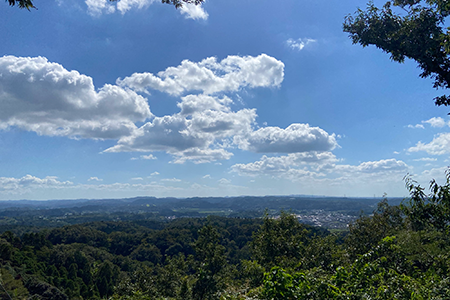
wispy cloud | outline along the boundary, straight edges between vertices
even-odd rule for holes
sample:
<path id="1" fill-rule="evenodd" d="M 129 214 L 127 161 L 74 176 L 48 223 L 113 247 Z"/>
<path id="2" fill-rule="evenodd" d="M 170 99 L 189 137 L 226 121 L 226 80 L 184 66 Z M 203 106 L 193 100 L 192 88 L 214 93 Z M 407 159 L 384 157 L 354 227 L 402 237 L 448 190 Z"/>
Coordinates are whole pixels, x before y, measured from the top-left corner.
<path id="1" fill-rule="evenodd" d="M 97 177 L 91 177 L 87 180 L 90 181 L 95 181 L 100 182 L 104 180 Z"/>
<path id="2" fill-rule="evenodd" d="M 181 182 L 181 180 L 176 178 L 167 178 L 165 179 L 161 179 L 161 181 L 166 182 Z"/>
<path id="3" fill-rule="evenodd" d="M 140 160 L 138 159 L 145 160 L 155 160 L 158 158 L 151 154 L 148 155 L 142 155 L 139 157 L 132 157 L 131 160 Z"/>
<path id="4" fill-rule="evenodd" d="M 432 158 L 424 157 L 426 158 L 413 159 L 413 161 L 417 161 L 428 162 L 433 162 L 438 160 L 436 158 Z"/>
<path id="5" fill-rule="evenodd" d="M 295 40 L 291 38 L 286 41 L 286 44 L 292 49 L 300 51 L 302 50 L 309 45 L 317 42 L 317 40 L 309 38 L 300 38 Z"/>

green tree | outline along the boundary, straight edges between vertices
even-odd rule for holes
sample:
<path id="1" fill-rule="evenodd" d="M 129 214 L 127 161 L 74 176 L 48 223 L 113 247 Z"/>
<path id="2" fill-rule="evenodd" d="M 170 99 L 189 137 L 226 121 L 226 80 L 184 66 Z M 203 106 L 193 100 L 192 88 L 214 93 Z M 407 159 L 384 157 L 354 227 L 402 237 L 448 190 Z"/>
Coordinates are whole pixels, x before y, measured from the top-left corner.
<path id="1" fill-rule="evenodd" d="M 100 296 L 103 297 L 111 296 L 113 293 L 115 284 L 118 278 L 119 271 L 118 267 L 114 265 L 108 261 L 104 261 L 99 267 L 98 272 L 96 275 L 95 283 L 98 289 Z"/>
<path id="2" fill-rule="evenodd" d="M 224 271 L 227 264 L 225 253 L 225 247 L 219 244 L 220 236 L 216 229 L 211 225 L 206 225 L 199 230 L 198 238 L 195 243 L 196 259 L 201 262 L 197 272 L 197 280 L 192 289 L 193 298 L 197 300 L 210 299 L 216 299 L 216 294 L 225 286 L 224 279 Z"/>
<path id="3" fill-rule="evenodd" d="M 386 199 L 378 203 L 377 207 L 372 216 L 361 215 L 357 220 L 349 225 L 349 233 L 345 240 L 346 247 L 352 259 L 367 252 L 375 246 L 384 238 L 395 233 L 402 228 L 403 224 L 402 212 L 398 206 L 389 206 Z"/>
<path id="4" fill-rule="evenodd" d="M 307 240 L 307 231 L 304 225 L 302 225 L 294 216 L 283 211 L 278 219 L 271 218 L 267 213 L 264 217 L 264 221 L 259 230 L 254 235 L 252 243 L 252 251 L 254 256 L 260 264 L 266 267 L 270 267 L 285 263 L 295 264 L 303 255 L 304 244 Z"/>
<path id="5" fill-rule="evenodd" d="M 446 172 L 446 183 L 443 185 L 438 185 L 434 179 L 430 182 L 430 192 L 427 196 L 424 189 L 416 182 L 409 177 L 406 178 L 406 186 L 410 193 L 410 198 L 408 199 L 406 204 L 402 204 L 401 207 L 406 216 L 410 227 L 414 230 L 423 230 L 429 228 L 434 228 L 441 231 L 449 229 L 450 225 L 450 168 Z"/>
<path id="6" fill-rule="evenodd" d="M 25 288 L 21 279 L 15 279 L 11 273 L 11 272 L 4 268 L 0 268 L 0 281 L 1 285 L 0 294 L 0 299 L 22 299 L 26 299 L 29 294 L 27 289 Z"/>
<path id="7" fill-rule="evenodd" d="M 348 33 L 354 44 L 359 44 L 364 47 L 374 45 L 390 55 L 393 61 L 402 62 L 407 58 L 415 60 L 422 71 L 420 75 L 423 78 L 430 77 L 434 79 L 434 88 L 450 89 L 450 30 L 444 26 L 450 13 L 450 2 L 445 0 L 395 0 L 387 2 L 381 9 L 369 2 L 366 10 L 358 9 L 354 15 L 347 16 L 343 25 L 344 31 Z M 436 105 L 450 105 L 450 96 L 445 95 L 434 98 Z"/>

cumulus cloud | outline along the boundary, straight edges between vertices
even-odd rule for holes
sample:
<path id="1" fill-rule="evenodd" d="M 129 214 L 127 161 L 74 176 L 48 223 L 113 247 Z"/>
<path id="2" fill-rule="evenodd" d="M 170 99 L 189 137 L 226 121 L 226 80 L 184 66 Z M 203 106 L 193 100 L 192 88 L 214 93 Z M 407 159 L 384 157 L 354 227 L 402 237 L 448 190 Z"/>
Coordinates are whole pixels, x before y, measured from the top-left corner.
<path id="1" fill-rule="evenodd" d="M 115 6 L 111 4 L 109 0 L 86 0 L 85 2 L 88 8 L 88 13 L 93 16 L 99 16 L 104 13 L 107 14 L 114 13 L 116 9 L 115 10 Z"/>
<path id="2" fill-rule="evenodd" d="M 170 153 L 175 153 L 183 151 L 190 148 L 203 148 L 207 146 L 208 142 L 207 137 L 202 137 L 195 133 L 194 136 L 189 135 L 187 129 L 189 120 L 178 115 L 168 115 L 163 117 L 156 117 L 152 122 L 148 122 L 138 129 L 134 131 L 132 135 L 119 139 L 119 144 L 104 151 L 107 152 L 113 152 L 136 151 L 144 152 L 151 151 L 166 151 Z"/>
<path id="3" fill-rule="evenodd" d="M 441 133 L 437 135 L 436 135 L 430 143 L 426 144 L 427 143 L 418 142 L 417 145 L 408 149 L 408 152 L 415 152 L 424 151 L 431 155 L 440 155 L 449 154 L 450 152 L 450 133 Z"/>
<path id="4" fill-rule="evenodd" d="M 256 57 L 248 56 L 229 56 L 220 62 L 214 57 L 207 58 L 198 63 L 187 60 L 182 61 L 180 65 L 176 67 L 170 67 L 156 75 L 149 73 L 135 73 L 129 77 L 117 80 L 117 84 L 123 87 L 128 87 L 140 92 L 148 92 L 148 89 L 152 89 L 167 93 L 176 96 L 186 92 L 197 91 L 207 94 L 211 94 L 221 92 L 233 92 L 238 90 L 243 87 L 278 87 L 284 79 L 284 64 L 280 61 L 265 54 L 262 54 Z"/>
<path id="5" fill-rule="evenodd" d="M 261 153 L 293 153 L 331 150 L 338 146 L 334 134 L 329 134 L 320 128 L 302 124 L 293 124 L 284 129 L 277 127 L 265 127 L 257 129 L 257 109 L 245 108 L 236 111 L 231 109 L 233 101 L 222 92 L 235 92 L 244 87 L 277 87 L 283 81 L 284 63 L 262 53 L 257 57 L 245 56 L 229 56 L 221 61 L 211 57 L 197 63 L 186 60 L 176 67 L 167 68 L 156 76 L 150 73 L 136 73 L 122 80 L 118 79 L 116 85 L 107 84 L 96 90 L 92 78 L 74 71 L 67 70 L 59 64 L 50 62 L 44 57 L 26 58 L 7 56 L 0 58 L 0 130 L 16 127 L 43 135 L 77 138 L 108 139 L 119 140 L 115 144 L 104 152 L 144 152 L 163 151 L 174 156 L 173 164 L 189 161 L 203 163 L 230 159 L 234 154 L 227 149 L 236 148 Z M 176 95 L 195 91 L 201 93 L 184 95 L 177 104 L 179 113 L 155 117 L 150 111 L 147 100 L 138 93 L 153 89 Z M 157 159 L 152 153 L 130 159 Z M 129 1 L 127 5 L 138 5 L 137 2 Z M 135 124 L 143 122 L 139 129 Z"/>
<path id="6" fill-rule="evenodd" d="M 141 9 L 146 8 L 151 4 L 157 1 L 155 0 L 119 0 L 116 2 L 117 8 L 118 12 L 119 11 L 123 14 L 130 10 L 134 8 L 137 9 Z"/>
<path id="7" fill-rule="evenodd" d="M 202 94 L 198 95 L 191 95 L 193 94 L 180 98 L 183 100 L 176 105 L 181 109 L 180 114 L 183 115 L 191 115 L 196 113 L 200 113 L 207 110 L 219 111 L 228 112 L 232 110 L 228 106 L 233 102 L 229 97 L 218 98 Z"/>
<path id="8" fill-rule="evenodd" d="M 430 119 L 425 121 L 422 121 L 422 123 L 426 123 L 431 125 L 432 127 L 436 127 L 441 128 L 447 125 L 449 125 L 450 124 L 443 119 L 444 118 L 438 117 L 434 117 Z"/>
<path id="9" fill-rule="evenodd" d="M 423 124 L 427 124 L 428 124 L 432 127 L 437 128 L 442 128 L 446 126 L 450 126 L 450 121 L 445 121 L 443 118 L 439 117 L 433 117 L 433 118 L 421 122 L 422 124 L 410 125 L 406 126 L 409 128 L 418 128 L 423 129 L 425 128 Z"/>
<path id="10" fill-rule="evenodd" d="M 174 163 L 183 163 L 189 160 L 195 163 L 203 163 L 230 158 L 233 154 L 220 147 L 224 141 L 234 136 L 241 136 L 250 133 L 256 118 L 256 111 L 252 109 L 244 109 L 234 112 L 228 106 L 232 101 L 228 98 L 220 98 L 204 95 L 187 95 L 178 105 L 181 110 L 178 114 L 155 117 L 152 122 L 146 123 L 130 135 L 119 140 L 117 145 L 104 151 L 109 152 L 138 151 L 164 151 L 171 154 L 175 157 Z"/>
<path id="11" fill-rule="evenodd" d="M 181 164 L 189 160 L 194 162 L 196 164 L 213 162 L 219 160 L 227 160 L 231 158 L 234 154 L 222 149 L 207 149 L 201 150 L 203 149 L 193 148 L 195 149 L 190 149 L 179 153 L 175 153 L 176 157 L 173 162 L 179 164 Z"/>
<path id="12" fill-rule="evenodd" d="M 290 47 L 292 49 L 297 50 L 299 51 L 304 49 L 307 46 L 316 42 L 317 42 L 317 40 L 308 38 L 300 38 L 296 40 L 292 39 L 288 39 L 286 42 L 289 48 Z"/>
<path id="13" fill-rule="evenodd" d="M 99 17 L 103 14 L 110 14 L 119 11 L 122 15 L 134 9 L 138 9 L 139 10 L 148 8 L 151 4 L 156 3 L 160 3 L 160 1 L 152 0 L 118 0 L 112 2 L 108 0 L 85 0 L 85 4 L 87 5 L 87 10 L 90 15 L 95 17 Z M 179 9 L 181 14 L 185 16 L 185 18 L 189 19 L 200 20 L 198 19 L 206 20 L 208 17 L 208 13 L 203 9 L 202 5 L 197 5 L 186 3 Z"/>
<path id="14" fill-rule="evenodd" d="M 208 19 L 209 14 L 205 11 L 201 5 L 197 5 L 189 3 L 185 3 L 180 9 L 181 14 L 185 15 L 186 18 L 191 19 L 197 20 L 200 19 L 204 20 Z"/>
<path id="15" fill-rule="evenodd" d="M 231 167 L 232 171 L 237 173 L 242 176 L 258 176 L 263 175 L 286 176 L 288 172 L 299 172 L 299 167 L 302 168 L 307 167 L 315 171 L 319 171 L 330 166 L 335 164 L 338 160 L 332 152 L 322 152 L 310 151 L 312 152 L 293 153 L 283 156 L 274 156 L 270 157 L 265 155 L 258 161 L 246 164 L 236 164 Z M 313 173 L 302 170 L 304 175 Z M 316 175 L 324 175 L 322 174 L 316 173 Z"/>
<path id="16" fill-rule="evenodd" d="M 247 150 L 259 153 L 290 153 L 316 151 L 330 151 L 338 146 L 334 134 L 330 134 L 318 127 L 310 127 L 309 124 L 292 124 L 285 129 L 277 127 L 264 127 L 250 133 L 248 136 L 237 141 L 241 149 Z"/>
<path id="17" fill-rule="evenodd" d="M 422 173 L 417 176 L 414 176 L 414 179 L 419 181 L 424 184 L 425 187 L 428 184 L 431 179 L 435 179 L 438 183 L 439 184 L 445 184 L 446 175 L 446 171 L 447 173 L 449 167 L 447 166 L 443 166 L 445 167 L 434 168 L 427 170 L 423 171 Z"/>
<path id="18" fill-rule="evenodd" d="M 50 62 L 45 58 L 41 57 L 31 58 L 25 57 L 5 56 L 0 58 L 0 130 L 15 126 L 28 131 L 33 131 L 41 135 L 105 139 L 115 139 L 129 135 L 136 129 L 135 122 L 144 121 L 152 116 L 146 99 L 131 90 L 108 84 L 97 90 L 94 87 L 92 78 L 74 71 L 68 71 L 59 64 Z"/>

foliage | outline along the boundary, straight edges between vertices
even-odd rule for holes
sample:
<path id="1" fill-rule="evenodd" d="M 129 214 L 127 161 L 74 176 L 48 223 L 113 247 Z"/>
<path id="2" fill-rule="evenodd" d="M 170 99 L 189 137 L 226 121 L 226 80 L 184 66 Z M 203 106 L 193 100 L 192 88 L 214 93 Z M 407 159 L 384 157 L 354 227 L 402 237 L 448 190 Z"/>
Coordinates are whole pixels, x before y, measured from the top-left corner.
<path id="1" fill-rule="evenodd" d="M 10 271 L 4 268 L 0 268 L 0 285 L 1 283 L 0 299 L 11 299 L 9 298 L 18 299 L 26 299 L 29 294 L 27 289 L 25 288 L 21 279 L 20 278 L 16 279 Z"/>
<path id="2" fill-rule="evenodd" d="M 196 256 L 200 263 L 197 272 L 197 279 L 192 289 L 193 298 L 201 300 L 206 299 L 215 299 L 217 294 L 225 285 L 223 280 L 224 276 L 223 272 L 227 263 L 225 255 L 225 247 L 219 244 L 220 237 L 216 229 L 211 225 L 207 225 L 199 230 L 198 238 L 195 245 Z"/>
<path id="3" fill-rule="evenodd" d="M 15 6 L 17 4 L 19 8 L 25 8 L 29 10 L 31 8 L 35 8 L 31 0 L 7 0 L 10 6 Z"/>
<path id="4" fill-rule="evenodd" d="M 303 254 L 304 244 L 307 240 L 307 231 L 305 226 L 298 222 L 298 220 L 293 215 L 283 211 L 278 219 L 272 218 L 266 213 L 264 216 L 264 221 L 260 229 L 255 233 L 251 244 L 253 254 L 256 259 L 261 265 L 271 267 L 282 263 L 291 265 L 296 264 Z"/>
<path id="5" fill-rule="evenodd" d="M 359 44 L 363 46 L 374 45 L 390 55 L 391 59 L 398 62 L 402 62 L 407 58 L 415 60 L 423 72 L 419 75 L 423 78 L 430 77 L 434 79 L 434 88 L 441 88 L 448 89 L 450 85 L 450 32 L 445 28 L 446 20 L 450 13 L 450 6 L 448 1 L 438 0 L 394 0 L 393 2 L 389 1 L 380 9 L 370 1 L 366 10 L 358 9 L 354 15 L 347 16 L 344 25 L 344 31 L 349 33 L 350 37 L 355 44 Z M 449 106 L 450 102 L 449 96 L 443 95 L 435 99 L 435 104 Z M 399 10 L 403 13 L 395 13 Z"/>
<path id="6" fill-rule="evenodd" d="M 401 208 L 408 218 L 409 224 L 413 230 L 422 230 L 431 227 L 440 230 L 448 230 L 450 225 L 450 169 L 448 169 L 446 173 L 446 182 L 443 186 L 438 185 L 434 179 L 430 183 L 430 193 L 427 195 L 422 187 L 410 177 L 406 177 L 406 186 L 410 194 L 410 198 L 407 204 L 401 205 Z"/>
<path id="7" fill-rule="evenodd" d="M 361 215 L 359 219 L 349 225 L 349 233 L 346 238 L 345 241 L 351 259 L 355 259 L 359 255 L 364 254 L 374 247 L 386 236 L 394 234 L 403 227 L 403 217 L 401 209 L 398 207 L 389 206 L 386 198 L 377 205 L 377 208 L 372 216 Z"/>

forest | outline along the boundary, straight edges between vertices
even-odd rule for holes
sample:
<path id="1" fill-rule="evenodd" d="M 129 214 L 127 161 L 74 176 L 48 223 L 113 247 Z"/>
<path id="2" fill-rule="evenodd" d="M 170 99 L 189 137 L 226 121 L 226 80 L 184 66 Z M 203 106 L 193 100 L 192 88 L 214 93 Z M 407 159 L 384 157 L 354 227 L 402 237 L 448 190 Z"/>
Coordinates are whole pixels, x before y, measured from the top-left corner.
<path id="1" fill-rule="evenodd" d="M 267 212 L 258 218 L 211 216 L 199 218 L 177 218 L 173 220 L 151 218 L 123 221 L 101 221 L 32 230 L 19 224 L 2 233 L 0 239 L 2 299 L 312 299 L 448 299 L 450 295 L 450 283 L 448 277 L 450 266 L 450 241 L 448 233 L 450 221 L 450 173 L 447 173 L 447 182 L 444 186 L 432 181 L 429 193 L 410 178 L 405 181 L 411 195 L 399 205 L 389 205 L 387 199 L 379 202 L 372 215 L 363 214 L 348 226 L 348 230 L 332 230 L 300 223 L 294 214 L 286 210 L 275 216 Z"/>

